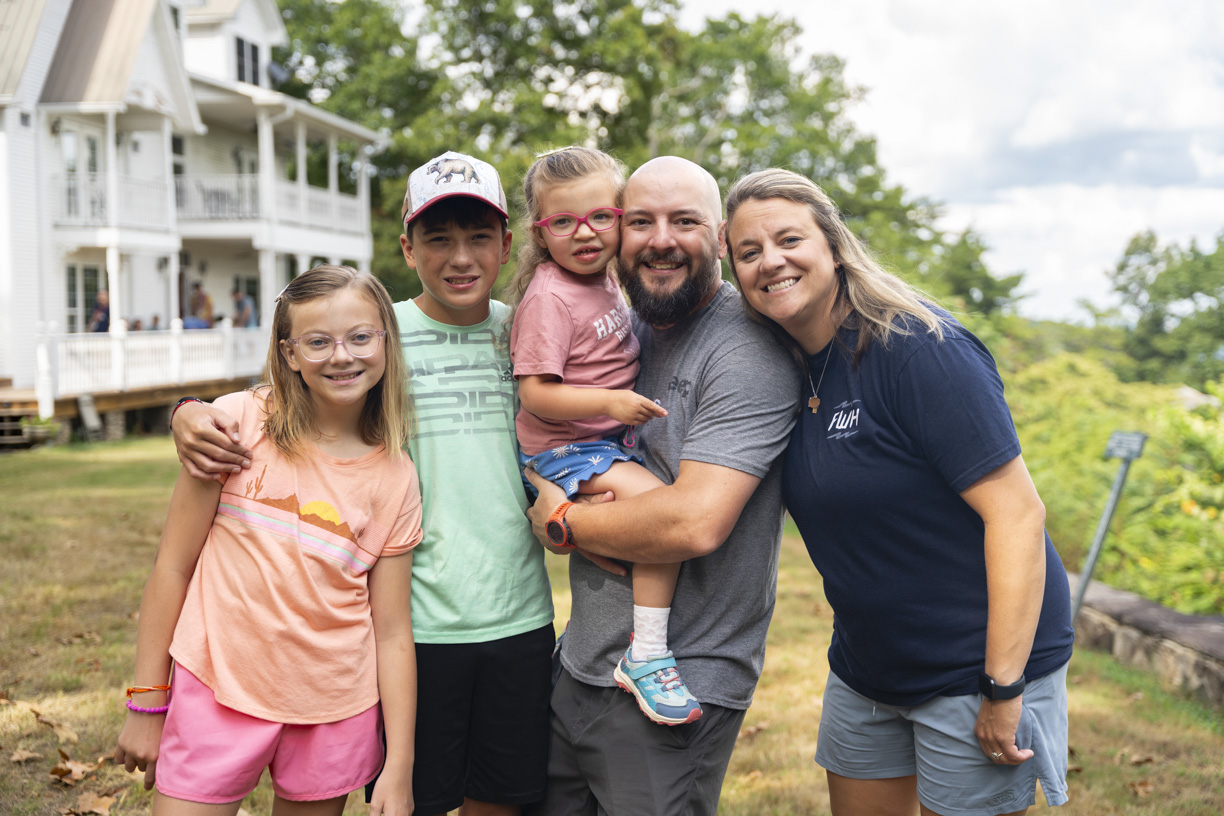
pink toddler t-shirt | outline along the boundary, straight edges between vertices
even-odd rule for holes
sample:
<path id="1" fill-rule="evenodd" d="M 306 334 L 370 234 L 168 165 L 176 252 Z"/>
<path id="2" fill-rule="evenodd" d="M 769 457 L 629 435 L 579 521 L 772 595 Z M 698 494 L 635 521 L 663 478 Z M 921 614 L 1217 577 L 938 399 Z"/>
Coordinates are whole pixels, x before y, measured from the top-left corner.
<path id="1" fill-rule="evenodd" d="M 511 352 L 514 376 L 553 375 L 569 386 L 632 390 L 638 371 L 639 343 L 631 330 L 629 308 L 612 274 L 576 275 L 551 262 L 540 263 L 515 315 L 511 336 Z M 538 417 L 521 407 L 516 418 L 517 437 L 524 454 L 533 455 L 568 443 L 598 440 L 619 432 L 622 425 L 610 417 L 600 416 L 577 420 L 552 420 Z"/>
<path id="2" fill-rule="evenodd" d="M 333 722 L 358 714 L 378 702 L 377 659 L 366 575 L 379 558 L 404 554 L 421 541 L 421 503 L 416 470 L 407 455 L 392 458 L 383 447 L 355 459 L 336 459 L 311 447 L 295 460 L 285 457 L 263 433 L 263 398 L 249 391 L 223 396 L 214 403 L 239 421 L 239 436 L 251 446 L 251 469 L 229 475 L 223 485 L 217 512 L 193 574 L 171 646 L 171 656 L 212 690 L 219 704 L 268 721 L 303 724 Z"/>

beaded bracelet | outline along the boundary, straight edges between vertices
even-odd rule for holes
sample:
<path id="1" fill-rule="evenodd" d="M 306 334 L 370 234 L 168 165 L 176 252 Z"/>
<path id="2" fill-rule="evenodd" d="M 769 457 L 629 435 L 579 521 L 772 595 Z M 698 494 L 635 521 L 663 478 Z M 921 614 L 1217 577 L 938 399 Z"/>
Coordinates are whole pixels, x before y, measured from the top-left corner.
<path id="1" fill-rule="evenodd" d="M 126 700 L 126 707 L 131 711 L 135 712 L 153 714 L 163 713 L 168 712 L 169 704 L 156 707 L 143 707 L 135 705 L 130 698 Z"/>
<path id="2" fill-rule="evenodd" d="M 203 400 L 193 397 L 184 397 L 179 400 L 171 411 L 170 420 L 170 424 L 172 424 L 174 416 L 178 409 L 187 402 L 195 402 L 203 404 Z"/>

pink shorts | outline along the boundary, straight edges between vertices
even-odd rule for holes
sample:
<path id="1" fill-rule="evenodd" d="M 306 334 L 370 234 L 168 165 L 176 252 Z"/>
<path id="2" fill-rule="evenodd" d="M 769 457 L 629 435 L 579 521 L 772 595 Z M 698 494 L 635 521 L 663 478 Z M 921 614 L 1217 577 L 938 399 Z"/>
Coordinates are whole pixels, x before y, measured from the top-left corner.
<path id="1" fill-rule="evenodd" d="M 181 666 L 175 666 L 170 704 L 163 732 L 155 774 L 157 790 L 168 797 L 202 803 L 226 803 L 241 800 L 255 789 L 264 768 L 268 767 L 276 796 L 287 800 L 308 801 L 331 799 L 362 787 L 378 775 L 384 760 L 380 706 L 376 705 L 352 717 L 337 722 L 302 725 L 277 723 L 252 717 L 220 705 L 211 690 Z"/>

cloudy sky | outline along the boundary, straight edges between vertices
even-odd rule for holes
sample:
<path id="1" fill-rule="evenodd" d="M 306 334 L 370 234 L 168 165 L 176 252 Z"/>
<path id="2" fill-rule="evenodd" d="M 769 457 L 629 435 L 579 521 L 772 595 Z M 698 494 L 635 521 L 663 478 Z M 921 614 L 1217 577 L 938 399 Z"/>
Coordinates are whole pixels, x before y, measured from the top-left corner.
<path id="1" fill-rule="evenodd" d="M 1080 299 L 1102 307 L 1114 303 L 1104 272 L 1118 261 L 1131 235 L 1152 228 L 1163 241 L 1214 247 L 1215 236 L 1224 230 L 1224 3 L 1219 0 L 1030 0 L 1024 4 L 966 0 L 756 0 L 749 4 L 727 0 L 686 0 L 685 20 L 691 24 L 735 10 L 786 14 L 800 22 L 806 51 L 837 54 L 845 60 L 847 78 L 869 92 L 851 114 L 862 130 L 877 136 L 881 160 L 889 175 L 912 192 L 945 202 L 945 228 L 975 227 L 991 248 L 986 260 L 996 273 L 1025 272 L 1023 315 L 1086 322 Z"/>

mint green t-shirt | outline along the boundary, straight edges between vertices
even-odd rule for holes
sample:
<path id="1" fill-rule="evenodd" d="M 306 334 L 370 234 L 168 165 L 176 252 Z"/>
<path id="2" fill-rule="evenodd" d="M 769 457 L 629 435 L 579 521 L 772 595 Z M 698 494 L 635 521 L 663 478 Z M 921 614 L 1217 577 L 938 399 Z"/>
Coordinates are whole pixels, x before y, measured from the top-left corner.
<path id="1" fill-rule="evenodd" d="M 410 300 L 394 305 L 418 423 L 409 448 L 419 474 L 423 505 L 423 540 L 413 553 L 412 602 L 413 635 L 419 643 L 478 643 L 532 631 L 553 621 L 553 608 L 543 552 L 525 516 L 527 502 L 519 470 L 514 420 L 517 406 L 505 328 L 508 307 L 492 300 L 490 318 L 474 326 L 455 326 L 431 320 Z"/>

